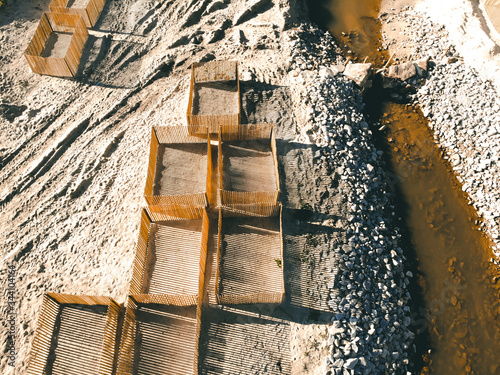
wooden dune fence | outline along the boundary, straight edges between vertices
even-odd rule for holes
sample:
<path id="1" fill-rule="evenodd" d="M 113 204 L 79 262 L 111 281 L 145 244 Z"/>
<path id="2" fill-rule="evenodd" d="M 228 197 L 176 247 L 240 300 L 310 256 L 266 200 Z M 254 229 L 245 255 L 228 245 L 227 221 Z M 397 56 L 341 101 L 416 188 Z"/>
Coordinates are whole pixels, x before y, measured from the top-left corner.
<path id="1" fill-rule="evenodd" d="M 144 195 L 150 211 L 158 215 L 164 214 L 168 216 L 169 213 L 165 211 L 165 207 L 179 207 L 182 209 L 185 207 L 207 207 L 207 193 L 211 194 L 212 162 L 212 156 L 209 135 L 205 132 L 204 137 L 191 136 L 185 126 L 159 127 L 152 127 L 149 161 Z M 188 144 L 190 143 L 207 143 L 207 154 L 208 164 L 206 188 L 206 192 L 178 195 L 154 195 L 154 186 L 156 174 L 158 173 L 158 149 L 161 144 Z M 188 170 L 189 166 L 179 164 L 178 168 Z M 193 173 L 189 170 L 188 173 Z"/>
<path id="2" fill-rule="evenodd" d="M 236 126 L 232 125 L 219 127 L 219 147 L 218 149 L 220 188 L 219 192 L 221 205 L 229 208 L 238 206 L 258 203 L 270 205 L 275 205 L 278 200 L 280 192 L 280 184 L 277 153 L 276 140 L 272 124 L 257 124 L 255 125 L 242 125 Z M 223 183 L 224 159 L 222 143 L 230 141 L 244 141 L 257 140 L 260 139 L 268 139 L 270 148 L 272 153 L 276 186 L 276 190 L 272 191 L 259 191 L 251 192 L 231 191 L 223 189 Z"/>
<path id="3" fill-rule="evenodd" d="M 125 313 L 121 339 L 118 352 L 117 375 L 132 375 L 136 374 L 135 365 L 136 360 L 141 356 L 136 351 L 141 349 L 136 345 L 137 325 L 137 310 L 146 305 L 134 296 L 129 296 L 127 302 L 127 307 Z M 178 340 L 174 343 L 167 342 L 163 344 L 177 345 L 176 349 L 182 352 L 184 348 L 194 346 L 194 355 L 192 369 L 192 374 L 198 374 L 199 350 L 199 335 L 201 324 L 201 313 L 202 309 L 199 305 L 196 312 L 195 342 L 190 342 L 190 338 L 184 337 L 179 331 Z M 164 358 L 167 368 L 175 368 L 178 372 L 172 371 L 172 373 L 180 373 L 177 364 L 173 363 L 172 358 Z M 164 301 L 163 305 L 180 306 L 184 307 L 184 304 L 179 304 L 173 301 Z M 155 355 L 161 358 L 162 354 L 158 349 Z M 153 373 L 158 373 L 159 369 L 151 369 Z M 161 333 L 157 336 L 161 341 Z"/>
<path id="4" fill-rule="evenodd" d="M 250 291 L 244 294 L 229 294 L 221 292 L 222 274 L 221 275 L 222 252 L 223 222 L 225 217 L 236 217 L 238 213 L 234 211 L 229 211 L 222 208 L 219 209 L 218 234 L 217 242 L 216 265 L 217 263 L 216 274 L 216 283 L 215 288 L 216 300 L 218 304 L 244 304 L 267 303 L 279 303 L 283 302 L 285 291 L 284 285 L 283 244 L 282 215 L 282 208 L 281 204 L 275 204 L 273 208 L 260 205 L 256 205 L 252 208 L 247 207 L 247 211 L 243 212 L 241 217 L 264 217 L 264 212 L 268 212 L 267 217 L 279 216 L 280 233 L 279 231 L 280 251 L 279 258 L 277 258 L 281 263 L 281 282 L 280 289 L 275 291 Z M 254 215 L 253 212 L 259 212 Z"/>
<path id="5" fill-rule="evenodd" d="M 176 211 L 176 215 L 171 217 L 173 219 L 202 219 L 202 233 L 199 264 L 198 287 L 198 295 L 189 295 L 141 294 L 141 289 L 144 281 L 148 247 L 149 228 L 152 222 L 150 215 L 147 209 L 143 209 L 141 219 L 140 232 L 133 269 L 133 273 L 129 293 L 129 300 L 126 312 L 122 338 L 120 345 L 120 355 L 118 363 L 118 374 L 133 374 L 133 359 L 135 332 L 135 327 L 133 323 L 135 320 L 135 314 L 138 304 L 155 304 L 181 306 L 191 306 L 196 305 L 195 356 L 193 366 L 193 373 L 197 375 L 198 371 L 199 345 L 201 332 L 201 319 L 204 289 L 209 237 L 209 218 L 205 208 L 197 207 L 192 210 L 185 208 L 183 212 L 179 210 Z"/>
<path id="6" fill-rule="evenodd" d="M 44 13 L 35 32 L 35 33 L 24 54 L 33 72 L 45 75 L 64 77 L 71 77 L 76 74 L 85 43 L 88 37 L 88 31 L 84 21 L 80 16 L 72 14 L 56 13 Z M 59 33 L 57 32 L 72 33 L 71 40 L 67 51 L 64 57 L 41 57 L 52 32 Z"/>
<path id="7" fill-rule="evenodd" d="M 30 359 L 26 374 L 31 375 L 46 375 L 47 362 L 52 349 L 52 342 L 54 333 L 56 329 L 56 322 L 60 313 L 61 306 L 65 304 L 71 304 L 91 306 L 100 305 L 108 306 L 104 335 L 104 339 L 100 348 L 98 369 L 95 373 L 101 375 L 111 375 L 113 371 L 115 352 L 116 336 L 120 307 L 113 299 L 107 297 L 97 296 L 80 296 L 64 294 L 48 293 L 44 296 L 30 355 Z"/>
<path id="8" fill-rule="evenodd" d="M 203 134 L 206 128 L 213 134 L 217 133 L 220 125 L 239 125 L 241 122 L 241 112 L 240 89 L 238 66 L 237 61 L 212 61 L 205 63 L 193 63 L 191 67 L 191 79 L 188 104 L 187 113 L 187 121 L 190 134 Z M 234 114 L 193 115 L 193 103 L 195 87 L 196 83 L 202 83 L 224 81 L 232 81 L 236 80 L 237 89 L 238 113 Z"/>
<path id="9" fill-rule="evenodd" d="M 197 207 L 196 210 L 184 209 L 184 212 L 176 210 L 176 216 L 172 216 L 170 220 L 191 220 L 202 219 L 200 253 L 199 270 L 199 274 L 195 275 L 198 281 L 198 294 L 144 294 L 142 290 L 145 280 L 147 272 L 147 264 L 149 244 L 149 239 L 151 224 L 155 222 L 151 219 L 147 209 L 142 209 L 139 236 L 137 243 L 135 259 L 133 265 L 132 276 L 130 284 L 129 293 L 138 303 L 153 303 L 182 306 L 189 306 L 197 304 L 203 291 L 206 265 L 209 227 L 209 221 L 206 209 Z M 185 275 L 187 281 L 190 275 Z M 184 241 L 180 237 L 178 241 Z"/>
<path id="10" fill-rule="evenodd" d="M 105 0 L 89 0 L 86 6 L 82 7 L 78 7 L 74 6 L 70 7 L 67 7 L 68 0 L 53 0 L 49 5 L 50 10 L 54 12 L 72 14 L 78 15 L 84 20 L 86 27 L 90 28 L 94 26 L 98 19 L 102 10 L 103 10 L 105 4 Z"/>

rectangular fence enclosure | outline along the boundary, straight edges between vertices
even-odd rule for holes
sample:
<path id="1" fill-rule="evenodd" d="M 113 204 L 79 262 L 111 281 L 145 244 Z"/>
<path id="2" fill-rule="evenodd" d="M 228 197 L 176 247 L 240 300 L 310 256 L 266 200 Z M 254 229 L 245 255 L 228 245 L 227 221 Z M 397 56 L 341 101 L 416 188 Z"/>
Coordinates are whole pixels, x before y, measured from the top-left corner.
<path id="1" fill-rule="evenodd" d="M 129 293 L 140 303 L 160 303 L 169 304 L 174 303 L 180 306 L 197 305 L 199 296 L 203 294 L 209 230 L 209 220 L 205 208 L 201 208 L 196 212 L 187 210 L 183 213 L 177 211 L 178 217 L 156 222 L 152 221 L 146 209 L 142 209 L 140 230 Z"/>
<path id="2" fill-rule="evenodd" d="M 241 116 L 240 87 L 238 69 L 238 63 L 235 61 L 212 61 L 204 63 L 193 63 L 191 69 L 191 81 L 187 113 L 187 120 L 190 134 L 197 134 L 203 131 L 208 126 L 210 133 L 217 133 L 219 125 L 239 125 Z"/>
<path id="3" fill-rule="evenodd" d="M 277 205 L 269 217 L 252 217 L 250 213 L 244 217 L 235 217 L 234 212 L 228 212 L 223 209 L 219 209 L 219 227 L 218 236 L 216 290 L 215 289 L 217 303 L 222 304 L 282 303 L 284 296 L 283 247 L 281 215 L 281 205 Z"/>
<path id="4" fill-rule="evenodd" d="M 152 127 L 149 161 L 145 191 L 145 199 L 151 211 L 161 213 L 166 206 L 207 206 L 207 194 L 211 196 L 211 186 L 212 156 L 209 136 L 205 131 L 204 138 L 189 135 L 186 126 Z"/>
<path id="5" fill-rule="evenodd" d="M 98 19 L 100 14 L 103 9 L 105 4 L 105 0 L 52 0 L 49 7 L 52 12 L 72 14 L 78 15 L 84 20 L 86 27 L 90 28 L 94 26 Z"/>
<path id="6" fill-rule="evenodd" d="M 198 374 L 199 341 L 201 320 L 201 309 L 191 306 L 179 306 L 174 303 L 170 304 L 144 304 L 137 301 L 130 295 L 127 303 L 119 351 L 116 375 L 133 375 L 137 374 L 148 375 L 164 374 L 175 375 Z"/>
<path id="7" fill-rule="evenodd" d="M 83 49 L 88 37 L 88 31 L 84 21 L 80 16 L 72 14 L 56 13 L 44 13 L 42 16 L 34 35 L 24 54 L 33 72 L 39 74 L 63 77 L 73 77 L 77 72 Z"/>
<path id="8" fill-rule="evenodd" d="M 220 127 L 220 131 L 222 144 L 219 148 L 219 174 L 221 181 L 220 201 L 222 206 L 228 207 L 235 205 L 260 203 L 275 204 L 279 198 L 280 186 L 276 142 L 272 124 L 261 124 L 259 125 L 245 125 Z"/>
<path id="9" fill-rule="evenodd" d="M 52 293 L 47 293 L 44 297 L 31 350 L 28 368 L 26 373 L 30 375 L 57 375 L 112 374 L 113 370 L 117 329 L 120 307 L 112 298 L 97 296 L 81 296 Z"/>

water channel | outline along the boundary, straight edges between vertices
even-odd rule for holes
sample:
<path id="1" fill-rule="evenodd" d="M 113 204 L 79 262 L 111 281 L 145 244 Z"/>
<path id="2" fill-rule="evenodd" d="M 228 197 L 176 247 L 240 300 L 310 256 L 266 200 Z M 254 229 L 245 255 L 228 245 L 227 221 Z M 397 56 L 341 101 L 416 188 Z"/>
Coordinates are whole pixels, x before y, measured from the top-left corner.
<path id="1" fill-rule="evenodd" d="M 413 300 L 413 331 L 417 333 L 414 372 L 424 374 L 500 374 L 500 272 L 489 261 L 492 255 L 488 240 L 478 229 L 479 219 L 467 200 L 449 165 L 443 160 L 441 152 L 435 144 L 426 120 L 418 109 L 410 105 L 394 102 L 377 84 L 365 94 L 366 115 L 373 123 L 377 122 L 388 127 L 383 133 L 374 129 L 377 146 L 384 151 L 390 180 L 393 186 L 405 241 L 404 245 L 409 265 L 415 276 L 411 292 Z M 381 68 L 390 56 L 379 46 L 380 23 L 377 19 L 381 0 L 309 0 L 311 19 L 325 29 L 329 29 L 347 53 L 355 59 L 368 61 Z"/>

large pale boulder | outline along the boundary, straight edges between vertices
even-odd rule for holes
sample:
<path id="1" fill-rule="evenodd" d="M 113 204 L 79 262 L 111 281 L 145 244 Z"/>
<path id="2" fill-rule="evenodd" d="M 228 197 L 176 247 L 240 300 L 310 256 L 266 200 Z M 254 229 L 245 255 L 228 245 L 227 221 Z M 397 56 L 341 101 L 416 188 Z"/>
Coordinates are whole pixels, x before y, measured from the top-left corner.
<path id="1" fill-rule="evenodd" d="M 343 75 L 354 81 L 357 85 L 364 88 L 371 74 L 372 68 L 372 64 L 368 63 L 358 64 L 350 63 L 346 65 Z"/>

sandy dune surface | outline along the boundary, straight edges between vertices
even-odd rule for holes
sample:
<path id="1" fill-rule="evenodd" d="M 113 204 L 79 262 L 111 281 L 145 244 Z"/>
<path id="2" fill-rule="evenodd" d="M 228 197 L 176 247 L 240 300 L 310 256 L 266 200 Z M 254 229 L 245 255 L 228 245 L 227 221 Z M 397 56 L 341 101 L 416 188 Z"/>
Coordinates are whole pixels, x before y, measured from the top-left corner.
<path id="1" fill-rule="evenodd" d="M 0 279 L 6 283 L 8 264 L 16 266 L 16 367 L 7 366 L 7 355 L 0 358 L 0 374 L 24 374 L 43 296 L 46 291 L 110 296 L 123 304 L 128 287 L 138 230 L 140 209 L 145 203 L 142 197 L 146 175 L 151 125 L 185 124 L 190 63 L 204 59 L 239 59 L 241 76 L 265 87 L 279 84 L 287 65 L 288 51 L 281 50 L 285 36 L 283 25 L 298 15 L 283 1 L 261 1 L 248 13 L 245 1 L 184 1 L 108 0 L 95 28 L 91 30 L 75 79 L 63 79 L 32 74 L 23 54 L 43 12 L 48 10 L 49 0 L 20 0 L 7 5 L 0 14 L 0 153 Z M 7 353 L 8 324 L 2 323 L 0 330 L 2 353 Z M 6 288 L 0 301 L 0 317 L 7 313 Z M 283 102 L 275 101 L 270 108 L 275 115 Z"/>

